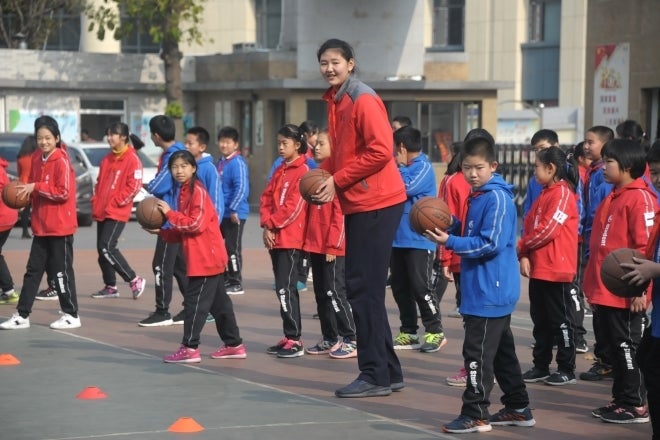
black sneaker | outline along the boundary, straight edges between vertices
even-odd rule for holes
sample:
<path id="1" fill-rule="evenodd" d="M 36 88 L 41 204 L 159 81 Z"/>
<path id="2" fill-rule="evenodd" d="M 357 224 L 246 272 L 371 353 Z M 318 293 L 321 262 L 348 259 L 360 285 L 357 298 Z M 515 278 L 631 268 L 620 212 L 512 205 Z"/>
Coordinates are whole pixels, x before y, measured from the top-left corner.
<path id="1" fill-rule="evenodd" d="M 138 325 L 142 327 L 161 326 L 168 326 L 174 324 L 170 314 L 166 312 L 165 313 L 159 312 L 154 312 L 148 317 L 138 323 Z"/>
<path id="2" fill-rule="evenodd" d="M 609 365 L 603 364 L 597 360 L 588 371 L 580 374 L 579 377 L 581 380 L 592 381 L 599 381 L 605 379 L 612 379 L 612 369 Z"/>
<path id="3" fill-rule="evenodd" d="M 544 380 L 544 383 L 548 385 L 559 386 L 571 384 L 575 384 L 577 382 L 574 374 L 558 371 L 553 373 Z"/>
<path id="4" fill-rule="evenodd" d="M 503 426 L 511 426 L 530 427 L 535 425 L 535 420 L 529 407 L 524 408 L 524 410 L 520 411 L 510 408 L 505 407 L 495 414 L 491 415 L 488 420 L 489 424 Z"/>
<path id="5" fill-rule="evenodd" d="M 646 405 L 638 408 L 626 405 L 616 405 L 611 411 L 602 413 L 600 417 L 602 421 L 610 423 L 621 424 L 649 423 L 650 419 L 649 413 Z"/>
<path id="6" fill-rule="evenodd" d="M 302 356 L 304 355 L 304 353 L 302 341 L 298 340 L 299 341 L 288 339 L 287 340 L 277 353 L 277 357 L 282 358 L 290 358 Z"/>
<path id="7" fill-rule="evenodd" d="M 581 338 L 576 343 L 576 352 L 579 353 L 585 353 L 589 351 L 588 345 L 585 339 Z"/>
<path id="8" fill-rule="evenodd" d="M 289 340 L 285 337 L 281 338 L 276 344 L 267 348 L 266 353 L 272 355 L 277 355 L 278 353 L 286 343 Z"/>
<path id="9" fill-rule="evenodd" d="M 597 408 L 592 411 L 592 416 L 598 418 L 599 418 L 605 413 L 611 412 L 613 410 L 617 407 L 617 404 L 613 401 L 602 407 Z"/>
<path id="10" fill-rule="evenodd" d="M 226 286 L 226 291 L 228 295 L 240 295 L 244 294 L 244 290 L 240 284 L 234 284 L 236 285 L 232 285 Z"/>
<path id="11" fill-rule="evenodd" d="M 530 383 L 539 382 L 543 381 L 550 376 L 550 372 L 547 370 L 541 370 L 535 367 L 534 367 L 522 374 L 523 382 Z"/>
<path id="12" fill-rule="evenodd" d="M 49 287 L 38 292 L 38 293 L 35 298 L 37 300 L 58 300 L 58 295 L 56 289 L 53 288 L 49 286 Z"/>
<path id="13" fill-rule="evenodd" d="M 185 313 L 183 309 L 182 311 L 175 315 L 172 319 L 172 324 L 175 325 L 184 325 Z"/>

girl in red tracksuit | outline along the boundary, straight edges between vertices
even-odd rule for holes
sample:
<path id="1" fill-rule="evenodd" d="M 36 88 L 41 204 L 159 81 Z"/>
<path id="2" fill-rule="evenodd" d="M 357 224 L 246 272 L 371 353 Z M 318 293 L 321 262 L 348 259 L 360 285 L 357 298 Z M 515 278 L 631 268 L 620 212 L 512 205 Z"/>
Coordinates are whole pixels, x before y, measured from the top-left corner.
<path id="1" fill-rule="evenodd" d="M 346 297 L 344 274 L 345 264 L 345 245 L 344 217 L 338 199 L 334 198 L 332 202 L 324 204 L 308 204 L 307 227 L 303 249 L 310 254 L 315 297 L 321 327 L 322 339 L 314 346 L 306 349 L 306 353 L 317 355 L 328 354 L 331 358 L 340 359 L 356 357 L 356 331 L 351 308 Z M 331 156 L 331 148 L 327 131 L 320 131 L 314 149 L 315 158 L 321 162 Z"/>
<path id="2" fill-rule="evenodd" d="M 120 296 L 116 284 L 116 273 L 125 281 L 130 284 L 133 299 L 137 299 L 144 291 L 145 279 L 138 277 L 117 247 L 118 240 L 130 216 L 134 198 L 142 186 L 142 163 L 135 150 L 143 145 L 139 138 L 130 136 L 128 126 L 121 122 L 115 122 L 106 131 L 107 139 L 111 151 L 102 159 L 92 201 L 92 214 L 97 223 L 97 240 L 98 262 L 102 273 L 104 288 L 93 294 L 91 298 L 114 298 Z M 129 144 L 129 139 L 133 142 L 133 146 Z"/>
<path id="3" fill-rule="evenodd" d="M 592 411 L 592 415 L 612 423 L 644 423 L 650 421 L 646 405 L 646 393 L 636 358 L 636 354 L 647 319 L 646 310 L 650 302 L 650 288 L 642 297 L 628 298 L 618 297 L 609 292 L 600 279 L 600 268 L 605 257 L 614 250 L 620 248 L 632 248 L 644 253 L 654 222 L 654 215 L 658 208 L 657 197 L 642 178 L 646 165 L 644 148 L 633 140 L 613 139 L 606 143 L 601 152 L 604 159 L 603 176 L 607 182 L 614 185 L 614 189 L 601 203 L 595 212 L 589 246 L 590 254 L 584 276 L 584 291 L 590 304 L 594 306 L 592 318 L 600 323 L 594 326 L 596 339 L 611 356 L 613 381 L 612 390 L 613 400 L 608 404 Z"/>
<path id="4" fill-rule="evenodd" d="M 0 296 L 0 304 L 13 304 L 17 302 L 19 296 L 14 290 L 14 285 L 12 277 L 2 252 L 2 248 L 4 245 L 18 219 L 18 211 L 7 206 L 0 198 L 0 292 L 2 292 Z M 10 163 L 3 158 L 0 158 L 0 194 L 3 190 L 4 186 L 10 182 L 10 180 L 5 169 Z"/>
<path id="5" fill-rule="evenodd" d="M 276 344 L 268 348 L 266 352 L 285 358 L 298 357 L 304 354 L 301 336 L 301 324 L 299 294 L 296 285 L 297 281 L 296 268 L 302 251 L 307 217 L 307 204 L 300 194 L 299 183 L 302 177 L 309 169 L 306 163 L 307 142 L 304 131 L 295 125 L 287 124 L 278 131 L 277 141 L 279 154 L 284 160 L 276 170 L 260 197 L 260 224 L 263 229 L 263 241 L 270 254 L 275 278 L 276 292 L 280 306 L 280 312 L 283 322 L 284 337 Z"/>
<path id="6" fill-rule="evenodd" d="M 173 197 L 177 200 L 177 211 L 171 209 L 167 202 L 159 199 L 158 205 L 172 227 L 160 230 L 161 237 L 168 242 L 181 242 L 186 263 L 188 282 L 184 297 L 184 332 L 181 347 L 174 353 L 163 358 L 166 363 L 189 363 L 201 361 L 199 346 L 200 335 L 209 313 L 215 318 L 216 328 L 225 345 L 210 355 L 214 358 L 245 358 L 246 354 L 235 318 L 232 302 L 226 291 L 224 283 L 224 272 L 227 266 L 228 258 L 223 238 L 220 231 L 218 216 L 212 200 L 204 186 L 196 177 L 197 164 L 194 156 L 188 150 L 180 150 L 170 156 L 168 166 L 175 181 Z"/>
<path id="7" fill-rule="evenodd" d="M 73 329 L 81 326 L 78 310 L 73 263 L 73 235 L 77 229 L 76 194 L 76 185 L 75 174 L 64 145 L 61 141 L 59 127 L 55 119 L 49 116 L 40 116 L 35 122 L 35 135 L 37 139 L 38 149 L 33 154 L 29 183 L 19 186 L 19 194 L 31 198 L 32 210 L 31 224 L 34 235 L 17 309 L 11 318 L 0 325 L 1 329 L 24 329 L 30 326 L 29 317 L 44 271 L 48 268 L 49 283 L 57 292 L 62 314 L 59 319 L 50 324 L 51 329 Z"/>
<path id="8" fill-rule="evenodd" d="M 524 218 L 524 234 L 521 238 L 518 247 L 521 275 L 529 278 L 530 314 L 534 325 L 533 330 L 535 341 L 533 356 L 534 367 L 523 374 L 523 381 L 528 382 L 544 381 L 549 385 L 563 385 L 576 383 L 575 372 L 575 348 L 576 310 L 574 304 L 578 301 L 577 292 L 573 285 L 577 267 L 578 226 L 579 218 L 575 190 L 578 184 L 579 175 L 576 162 L 572 159 L 567 163 L 566 155 L 559 147 L 550 147 L 536 153 L 535 173 L 536 179 L 544 187 Z M 559 341 L 556 359 L 559 369 L 550 375 L 549 367 L 552 359 L 554 341 Z"/>

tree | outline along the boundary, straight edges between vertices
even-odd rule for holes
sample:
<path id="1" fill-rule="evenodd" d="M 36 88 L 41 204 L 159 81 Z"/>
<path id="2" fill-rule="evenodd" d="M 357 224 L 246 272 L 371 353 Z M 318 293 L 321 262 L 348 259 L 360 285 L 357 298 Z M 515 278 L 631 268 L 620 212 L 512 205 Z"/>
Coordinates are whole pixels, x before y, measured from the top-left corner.
<path id="1" fill-rule="evenodd" d="M 113 37 L 118 40 L 129 35 L 135 31 L 148 33 L 152 37 L 153 41 L 161 44 L 160 56 L 164 63 L 166 86 L 167 114 L 173 117 L 179 117 L 183 116 L 182 99 L 183 95 L 182 88 L 181 61 L 183 55 L 178 45 L 182 42 L 202 44 L 202 34 L 197 25 L 202 21 L 203 5 L 204 0 L 103 0 L 98 6 L 90 5 L 86 12 L 91 23 L 88 30 L 92 32 L 96 29 L 97 38 L 104 40 L 107 31 L 113 32 Z"/>
<path id="2" fill-rule="evenodd" d="M 67 14 L 78 14 L 83 10 L 84 0 L 0 0 L 0 38 L 7 48 L 17 48 L 22 39 L 30 49 L 41 49 L 45 44 L 51 32 L 57 25 L 54 15 L 61 12 Z"/>

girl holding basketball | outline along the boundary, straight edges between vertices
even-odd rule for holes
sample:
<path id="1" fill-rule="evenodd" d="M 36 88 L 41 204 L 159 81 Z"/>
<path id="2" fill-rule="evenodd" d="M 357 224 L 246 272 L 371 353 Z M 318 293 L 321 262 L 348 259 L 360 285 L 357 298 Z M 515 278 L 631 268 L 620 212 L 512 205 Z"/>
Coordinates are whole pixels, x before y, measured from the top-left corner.
<path id="1" fill-rule="evenodd" d="M 225 345 L 211 354 L 211 358 L 245 358 L 246 354 L 235 318 L 232 302 L 226 291 L 224 283 L 224 274 L 228 260 L 223 238 L 220 232 L 218 216 L 213 202 L 206 189 L 196 176 L 197 164 L 194 156 L 188 150 L 179 150 L 170 156 L 168 163 L 174 182 L 172 200 L 176 200 L 177 210 L 173 210 L 167 202 L 159 199 L 157 203 L 172 228 L 159 230 L 160 236 L 167 242 L 180 242 L 186 262 L 188 282 L 184 295 L 184 331 L 181 346 L 176 352 L 164 357 L 164 363 L 184 363 L 201 362 L 201 357 L 199 347 L 200 335 L 209 313 L 214 317 L 217 331 Z"/>
<path id="2" fill-rule="evenodd" d="M 563 385 L 576 383 L 575 372 L 576 347 L 575 342 L 576 318 L 575 301 L 580 301 L 572 282 L 575 278 L 577 265 L 578 228 L 579 217 L 575 192 L 579 177 L 577 164 L 573 159 L 569 160 L 560 148 L 553 146 L 536 152 L 535 176 L 542 189 L 540 194 L 531 206 L 524 219 L 523 235 L 518 244 L 518 255 L 521 275 L 529 279 L 530 314 L 534 325 L 533 334 L 535 341 L 533 352 L 534 367 L 522 375 L 525 382 L 544 382 L 549 385 Z M 549 366 L 552 360 L 554 341 L 559 341 L 556 358 L 558 370 L 550 375 Z"/>
<path id="3" fill-rule="evenodd" d="M 284 358 L 298 357 L 304 354 L 301 336 L 301 320 L 296 268 L 302 251 L 305 229 L 307 221 L 307 204 L 300 193 L 299 183 L 303 175 L 310 169 L 306 162 L 307 141 L 304 131 L 296 125 L 286 124 L 278 131 L 277 140 L 279 156 L 284 160 L 274 173 L 260 197 L 260 224 L 263 229 L 263 241 L 270 254 L 275 278 L 276 292 L 280 306 L 284 337 L 276 344 L 267 349 L 267 353 Z"/>
<path id="4" fill-rule="evenodd" d="M 621 298 L 609 292 L 600 279 L 600 271 L 603 260 L 612 251 L 619 248 L 632 248 L 644 252 L 654 223 L 654 215 L 658 208 L 656 195 L 648 187 L 642 178 L 646 166 L 644 149 L 638 142 L 624 139 L 614 139 L 607 142 L 602 149 L 603 163 L 602 173 L 605 181 L 615 187 L 596 209 L 589 243 L 590 255 L 584 275 L 584 292 L 593 308 L 594 320 L 599 320 L 599 325 L 594 327 L 596 339 L 612 357 L 612 401 L 604 406 L 593 410 L 591 414 L 607 422 L 623 424 L 649 422 L 649 415 L 646 406 L 646 393 L 636 358 L 637 351 L 647 319 L 646 310 L 650 302 L 650 295 L 632 298 Z"/>
<path id="5" fill-rule="evenodd" d="M 14 291 L 14 283 L 10 272 L 4 257 L 2 254 L 2 249 L 12 229 L 16 223 L 18 218 L 18 211 L 8 206 L 0 199 L 0 293 L 0 304 L 14 304 L 18 302 L 19 297 L 18 293 Z M 5 170 L 9 163 L 8 161 L 0 157 L 0 193 L 2 193 L 4 186 L 10 182 L 10 180 Z"/>
<path id="6" fill-rule="evenodd" d="M 344 274 L 345 267 L 344 218 L 338 198 L 334 198 L 332 202 L 324 204 L 308 204 L 307 225 L 303 249 L 310 255 L 314 291 L 321 328 L 322 338 L 316 345 L 306 349 L 307 354 L 319 355 L 326 354 L 335 359 L 353 358 L 357 356 L 355 328 L 351 307 L 346 297 Z M 322 161 L 331 156 L 331 146 L 327 130 L 323 130 L 317 134 L 314 154 L 316 161 Z"/>

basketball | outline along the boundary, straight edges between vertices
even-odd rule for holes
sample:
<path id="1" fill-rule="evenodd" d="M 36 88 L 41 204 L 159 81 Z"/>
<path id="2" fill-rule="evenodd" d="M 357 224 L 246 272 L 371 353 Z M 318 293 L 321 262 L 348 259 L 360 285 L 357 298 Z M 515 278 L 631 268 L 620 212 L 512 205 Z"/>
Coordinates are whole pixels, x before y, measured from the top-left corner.
<path id="1" fill-rule="evenodd" d="M 622 280 L 621 277 L 631 270 L 620 266 L 621 263 L 633 263 L 633 257 L 646 259 L 645 255 L 635 249 L 621 248 L 613 251 L 603 260 L 600 271 L 600 276 L 603 283 L 608 290 L 616 296 L 628 298 L 641 296 L 649 285 L 650 280 L 640 286 L 629 285 L 627 280 Z"/>
<path id="2" fill-rule="evenodd" d="M 417 233 L 422 234 L 427 230 L 434 231 L 435 227 L 445 232 L 448 229 L 452 222 L 451 212 L 447 204 L 442 200 L 436 197 L 431 196 L 427 196 L 416 201 L 413 205 L 409 213 L 409 221 L 411 226 Z"/>
<path id="3" fill-rule="evenodd" d="M 302 196 L 308 203 L 321 204 L 321 202 L 313 201 L 312 200 L 311 196 L 316 193 L 321 184 L 331 176 L 328 172 L 320 168 L 316 168 L 308 171 L 301 179 L 299 185 L 299 189 Z"/>
<path id="4" fill-rule="evenodd" d="M 2 199 L 5 204 L 10 208 L 19 209 L 28 206 L 30 202 L 30 198 L 24 195 L 19 198 L 17 186 L 21 182 L 15 180 L 8 183 L 3 187 L 2 194 Z"/>
<path id="5" fill-rule="evenodd" d="M 136 216 L 137 220 L 142 227 L 146 229 L 160 229 L 165 222 L 165 216 L 158 208 L 157 203 L 158 199 L 154 197 L 148 197 L 140 201 L 136 209 Z"/>

